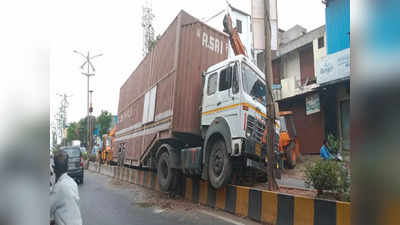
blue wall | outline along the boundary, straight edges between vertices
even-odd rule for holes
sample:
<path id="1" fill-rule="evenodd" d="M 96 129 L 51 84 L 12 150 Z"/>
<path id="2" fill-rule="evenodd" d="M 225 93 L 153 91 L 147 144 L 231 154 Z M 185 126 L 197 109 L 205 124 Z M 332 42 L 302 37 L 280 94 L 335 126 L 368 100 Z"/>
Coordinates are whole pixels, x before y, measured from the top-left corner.
<path id="1" fill-rule="evenodd" d="M 327 47 L 327 53 L 330 54 L 337 52 L 350 47 L 350 0 L 329 0 L 326 9 L 325 13 L 326 19 Z"/>

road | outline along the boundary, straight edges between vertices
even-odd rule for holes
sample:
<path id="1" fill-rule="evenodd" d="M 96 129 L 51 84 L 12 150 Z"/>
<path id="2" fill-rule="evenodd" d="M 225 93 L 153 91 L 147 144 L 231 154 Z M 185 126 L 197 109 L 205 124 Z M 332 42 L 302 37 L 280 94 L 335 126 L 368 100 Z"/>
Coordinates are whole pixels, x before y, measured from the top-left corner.
<path id="1" fill-rule="evenodd" d="M 177 225 L 181 224 L 190 225 L 200 224 L 211 225 L 240 225 L 245 224 L 254 225 L 259 223 L 248 220 L 217 210 L 212 209 L 188 202 L 181 199 L 171 199 L 164 194 L 131 184 L 122 183 L 105 176 L 85 170 L 85 183 L 79 186 L 80 198 L 80 204 L 83 222 L 86 225 L 126 225 L 130 224 L 139 225 Z"/>

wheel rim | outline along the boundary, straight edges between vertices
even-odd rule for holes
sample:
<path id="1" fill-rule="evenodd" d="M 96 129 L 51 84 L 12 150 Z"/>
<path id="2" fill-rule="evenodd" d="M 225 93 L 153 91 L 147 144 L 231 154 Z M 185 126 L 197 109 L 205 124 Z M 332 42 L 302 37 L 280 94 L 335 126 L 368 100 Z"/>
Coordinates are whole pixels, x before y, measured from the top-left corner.
<path id="1" fill-rule="evenodd" d="M 215 153 L 213 158 L 212 159 L 212 167 L 213 171 L 216 176 L 217 177 L 221 176 L 223 169 L 223 154 L 220 148 L 218 148 Z"/>
<path id="2" fill-rule="evenodd" d="M 168 176 L 168 166 L 166 162 L 167 161 L 162 161 L 161 166 L 161 174 L 164 179 L 166 179 Z"/>

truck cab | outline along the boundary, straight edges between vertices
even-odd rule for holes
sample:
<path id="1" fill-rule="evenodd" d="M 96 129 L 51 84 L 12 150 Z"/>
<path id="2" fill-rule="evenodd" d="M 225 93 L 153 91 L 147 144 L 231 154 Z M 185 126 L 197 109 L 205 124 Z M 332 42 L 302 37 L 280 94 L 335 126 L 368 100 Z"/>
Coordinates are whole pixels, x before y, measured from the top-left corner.
<path id="1" fill-rule="evenodd" d="M 203 180 L 207 178 L 215 189 L 227 183 L 231 176 L 233 178 L 240 173 L 250 172 L 254 169 L 259 172 L 266 178 L 265 167 L 265 161 L 267 153 L 265 145 L 262 145 L 262 139 L 265 128 L 266 105 L 266 86 L 263 72 L 258 69 L 248 58 L 242 55 L 238 55 L 230 59 L 221 62 L 208 68 L 203 74 L 203 89 L 201 111 L 201 133 L 204 141 L 203 162 L 204 167 L 202 175 Z M 279 137 L 279 123 L 276 123 L 276 131 L 275 136 Z"/>

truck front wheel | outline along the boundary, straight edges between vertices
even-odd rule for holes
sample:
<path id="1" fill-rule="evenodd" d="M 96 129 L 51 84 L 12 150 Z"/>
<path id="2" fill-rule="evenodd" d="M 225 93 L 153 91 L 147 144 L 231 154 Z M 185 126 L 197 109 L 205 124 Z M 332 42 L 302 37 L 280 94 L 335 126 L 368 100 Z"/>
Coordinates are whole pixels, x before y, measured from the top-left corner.
<path id="1" fill-rule="evenodd" d="M 228 154 L 225 143 L 221 140 L 218 140 L 212 144 L 211 152 L 209 158 L 208 166 L 209 180 L 211 185 L 216 189 L 225 186 L 229 181 L 231 177 L 232 171 L 232 165 L 230 157 Z"/>
<path id="2" fill-rule="evenodd" d="M 176 170 L 172 169 L 169 160 L 169 155 L 167 152 L 163 152 L 159 158 L 157 168 L 157 173 L 160 189 L 162 191 L 166 192 L 171 191 L 174 189 L 176 176 Z"/>

